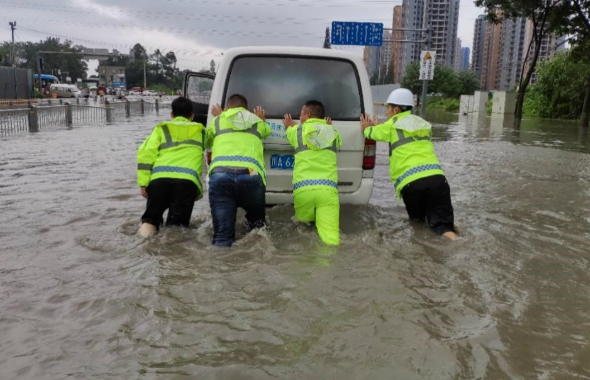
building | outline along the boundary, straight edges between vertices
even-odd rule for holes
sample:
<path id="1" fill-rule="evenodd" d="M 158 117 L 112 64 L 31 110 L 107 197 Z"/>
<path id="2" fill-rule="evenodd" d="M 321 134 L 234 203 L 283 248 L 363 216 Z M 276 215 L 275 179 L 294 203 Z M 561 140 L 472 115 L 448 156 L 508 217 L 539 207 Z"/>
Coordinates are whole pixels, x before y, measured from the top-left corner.
<path id="1" fill-rule="evenodd" d="M 436 51 L 436 63 L 453 67 L 455 64 L 459 9 L 460 0 L 433 0 L 426 2 L 423 0 L 403 0 L 402 7 L 402 28 L 407 29 L 423 29 L 427 27 L 431 30 L 431 44 L 428 49 Z M 401 49 L 400 58 L 400 70 L 399 77 L 402 78 L 406 66 L 411 63 L 419 61 L 421 52 L 426 46 L 419 41 L 425 40 L 425 33 L 418 31 L 409 31 L 405 33 L 403 40 L 418 41 L 414 43 L 405 43 Z"/>
<path id="2" fill-rule="evenodd" d="M 455 67 L 455 63 L 457 43 L 458 20 L 460 0 L 432 0 L 427 2 L 427 16 L 426 25 L 432 29 L 432 42 L 430 48 L 436 51 L 436 63 L 443 64 L 448 66 Z"/>
<path id="3" fill-rule="evenodd" d="M 457 71 L 461 71 L 461 65 L 462 61 L 461 58 L 461 54 L 462 42 L 460 38 L 457 38 L 455 48 L 455 56 L 453 60 L 454 61 L 453 66 L 456 72 Z"/>
<path id="4" fill-rule="evenodd" d="M 564 42 L 565 38 L 549 34 L 545 34 L 541 42 L 537 64 L 552 59 L 557 51 L 564 48 Z M 527 20 L 525 28 L 525 42 L 527 45 L 531 44 L 530 51 L 531 58 L 535 48 L 535 43 L 530 41 L 533 39 L 534 30 L 532 20 Z M 532 75 L 530 84 L 536 83 L 536 69 Z M 527 61 L 525 68 L 525 76 L 528 69 L 529 61 Z"/>
<path id="5" fill-rule="evenodd" d="M 461 50 L 461 62 L 460 69 L 463 71 L 469 70 L 470 65 L 469 64 L 470 48 L 468 47 L 462 47 Z"/>
<path id="6" fill-rule="evenodd" d="M 484 51 L 485 35 L 487 26 L 487 22 L 485 19 L 485 15 L 479 15 L 475 22 L 473 42 L 473 47 L 471 65 L 471 70 L 475 72 L 477 78 L 481 81 L 483 59 L 484 57 Z"/>
<path id="7" fill-rule="evenodd" d="M 392 37 L 392 61 L 393 79 L 393 83 L 400 83 L 402 78 L 400 74 L 402 73 L 401 66 L 401 58 L 402 48 L 404 47 L 404 43 L 398 41 L 403 40 L 405 33 L 400 30 L 403 26 L 403 21 L 402 17 L 403 11 L 402 6 L 395 6 L 393 9 L 393 21 L 392 26 L 393 30 Z"/>
<path id="8" fill-rule="evenodd" d="M 425 34 L 422 32 L 410 31 L 412 32 L 402 32 L 403 34 L 401 39 L 409 41 L 418 41 L 401 44 L 401 48 L 399 56 L 399 79 L 403 78 L 406 66 L 412 63 L 420 60 L 420 53 L 422 49 L 422 44 L 420 41 L 424 40 Z M 424 0 L 403 0 L 402 5 L 402 10 L 401 23 L 403 29 L 422 29 L 424 24 Z"/>
<path id="9" fill-rule="evenodd" d="M 526 50 L 525 43 L 526 19 L 522 18 L 516 18 L 512 19 L 506 19 L 497 24 L 485 23 L 485 34 L 482 52 L 481 65 L 475 68 L 481 68 L 479 77 L 482 90 L 497 90 L 504 91 L 513 89 L 519 84 L 524 56 Z M 473 59 L 479 59 L 475 52 L 475 43 L 474 48 Z"/>
<path id="10" fill-rule="evenodd" d="M 363 53 L 363 60 L 367 69 L 368 74 L 370 78 L 376 77 L 378 81 L 384 78 L 391 69 L 392 71 L 392 42 L 391 44 L 392 36 L 392 32 L 387 30 L 383 31 L 383 44 L 380 46 L 365 46 Z"/>
<path id="11" fill-rule="evenodd" d="M 117 87 L 126 86 L 125 71 L 125 66 L 107 66 L 99 65 L 97 69 L 99 77 L 100 84 L 109 87 Z"/>

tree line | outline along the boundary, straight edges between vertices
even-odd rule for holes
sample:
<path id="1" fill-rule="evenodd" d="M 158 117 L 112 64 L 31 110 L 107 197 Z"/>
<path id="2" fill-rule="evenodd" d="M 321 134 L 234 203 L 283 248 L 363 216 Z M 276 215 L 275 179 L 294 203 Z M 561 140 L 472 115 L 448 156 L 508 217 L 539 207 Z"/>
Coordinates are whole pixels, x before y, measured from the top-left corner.
<path id="1" fill-rule="evenodd" d="M 144 79 L 144 61 L 148 87 L 158 90 L 176 90 L 181 88 L 186 70 L 180 70 L 177 66 L 176 54 L 172 51 L 165 52 L 157 49 L 150 54 L 142 45 L 138 43 L 133 46 L 129 55 L 123 55 L 116 57 L 111 57 L 107 60 L 100 61 L 100 65 L 109 66 L 124 66 L 127 87 L 143 87 Z M 85 47 L 74 44 L 70 41 L 52 37 L 48 37 L 44 40 L 37 42 L 15 42 L 15 57 L 14 62 L 16 67 L 30 69 L 37 73 L 37 51 L 48 51 L 79 52 Z M 47 74 L 57 74 L 58 70 L 70 77 L 74 82 L 77 78 L 88 79 L 88 66 L 82 54 L 72 54 L 70 55 L 43 55 L 43 66 L 42 73 Z M 5 42 L 0 45 L 0 66 L 12 66 L 12 43 Z M 203 68 L 199 71 L 215 74 L 215 63 L 212 59 L 209 68 Z"/>

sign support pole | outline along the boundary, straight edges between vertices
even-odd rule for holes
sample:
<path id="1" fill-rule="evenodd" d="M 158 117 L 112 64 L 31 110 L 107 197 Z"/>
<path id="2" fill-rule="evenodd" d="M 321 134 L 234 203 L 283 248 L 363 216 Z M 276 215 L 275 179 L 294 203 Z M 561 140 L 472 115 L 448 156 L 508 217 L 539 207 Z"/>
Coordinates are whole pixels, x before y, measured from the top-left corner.
<path id="1" fill-rule="evenodd" d="M 426 109 L 426 101 L 428 85 L 428 80 L 423 80 L 422 95 L 421 113 L 420 115 L 421 117 L 425 117 Z M 424 50 L 429 50 L 431 39 L 431 32 L 430 28 L 427 28 L 426 33 L 426 41 L 425 45 L 426 49 Z"/>

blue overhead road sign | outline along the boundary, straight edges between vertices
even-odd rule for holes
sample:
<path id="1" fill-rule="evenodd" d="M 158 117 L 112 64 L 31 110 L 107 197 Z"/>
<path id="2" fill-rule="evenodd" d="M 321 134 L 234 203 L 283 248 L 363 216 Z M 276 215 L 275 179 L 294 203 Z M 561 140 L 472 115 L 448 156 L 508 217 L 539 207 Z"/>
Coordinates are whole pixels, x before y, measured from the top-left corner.
<path id="1" fill-rule="evenodd" d="M 370 23 L 334 21 L 332 24 L 331 44 L 336 45 L 358 45 L 381 46 L 382 44 L 383 28 L 383 23 Z"/>

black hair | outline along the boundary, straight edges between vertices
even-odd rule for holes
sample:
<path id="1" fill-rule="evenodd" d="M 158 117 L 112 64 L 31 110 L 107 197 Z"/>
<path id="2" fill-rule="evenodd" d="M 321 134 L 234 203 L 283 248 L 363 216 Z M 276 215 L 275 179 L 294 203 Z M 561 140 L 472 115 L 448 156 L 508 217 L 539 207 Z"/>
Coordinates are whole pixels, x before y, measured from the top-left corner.
<path id="1" fill-rule="evenodd" d="M 226 105 L 229 108 L 234 108 L 239 107 L 248 108 L 248 103 L 247 98 L 240 94 L 232 94 L 228 99 Z"/>
<path id="2" fill-rule="evenodd" d="M 193 115 L 193 105 L 190 99 L 183 97 L 178 97 L 172 101 L 171 105 L 173 117 L 184 117 L 188 119 Z"/>
<path id="3" fill-rule="evenodd" d="M 316 118 L 323 119 L 325 116 L 325 111 L 324 106 L 320 101 L 314 100 L 310 100 L 306 102 L 305 102 L 304 106 L 308 109 L 312 118 Z"/>
<path id="4" fill-rule="evenodd" d="M 388 105 L 392 106 L 393 107 L 399 107 L 401 112 L 405 112 L 410 111 L 413 109 L 413 106 L 401 105 L 400 105 L 389 103 Z"/>

